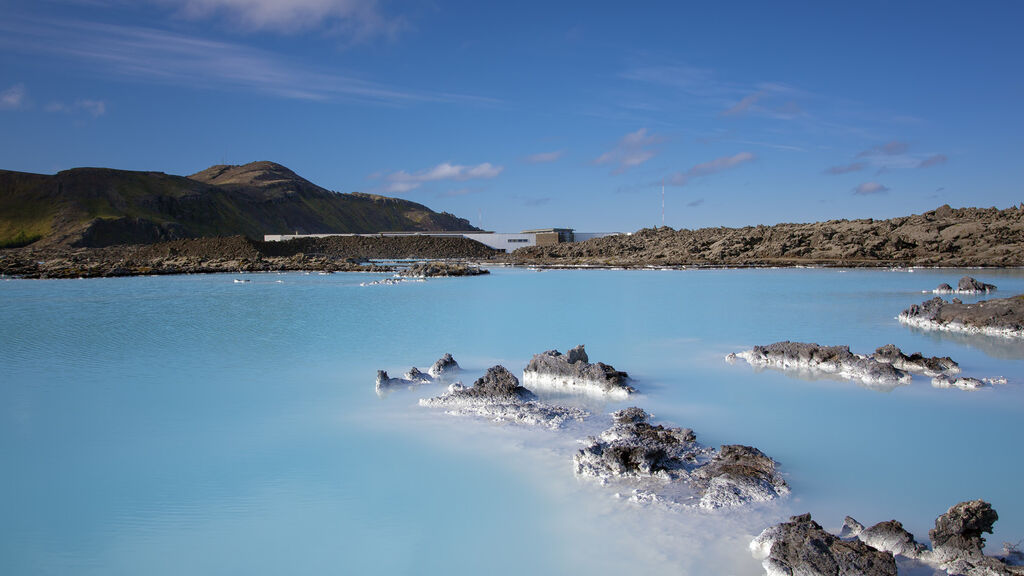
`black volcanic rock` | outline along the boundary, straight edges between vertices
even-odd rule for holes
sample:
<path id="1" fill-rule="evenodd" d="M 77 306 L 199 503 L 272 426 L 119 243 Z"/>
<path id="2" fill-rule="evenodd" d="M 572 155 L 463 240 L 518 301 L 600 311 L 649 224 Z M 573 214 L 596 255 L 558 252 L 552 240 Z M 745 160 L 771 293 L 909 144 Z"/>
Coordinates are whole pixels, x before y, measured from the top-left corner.
<path id="1" fill-rule="evenodd" d="M 790 522 L 768 527 L 749 546 L 755 556 L 763 559 L 763 565 L 769 574 L 809 575 L 828 574 L 895 574 L 894 558 L 899 556 L 933 568 L 952 576 L 1024 576 L 1024 566 L 1019 565 L 1024 558 L 1012 545 L 1005 548 L 1003 557 L 985 556 L 983 533 L 990 533 L 998 515 L 986 501 L 975 500 L 957 504 L 936 519 L 935 526 L 929 533 L 932 550 L 921 544 L 896 520 L 882 522 L 865 529 L 862 524 L 847 515 L 840 538 L 826 532 L 806 515 L 793 517 Z"/>
<path id="2" fill-rule="evenodd" d="M 792 516 L 790 520 L 767 529 L 758 536 L 751 545 L 751 549 L 762 558 L 765 570 L 772 575 L 827 576 L 896 576 L 897 568 L 893 554 L 876 549 L 858 540 L 845 541 L 825 531 L 819 524 L 812 520 L 810 514 Z"/>
<path id="3" fill-rule="evenodd" d="M 564 355 L 556 350 L 551 350 L 534 355 L 524 371 L 524 381 L 535 389 L 544 388 L 574 392 L 594 392 L 624 397 L 632 393 L 634 389 L 627 384 L 628 374 L 602 362 L 591 363 L 583 345 L 578 345 Z"/>
<path id="4" fill-rule="evenodd" d="M 898 319 L 902 323 L 926 329 L 947 330 L 1019 338 L 1024 336 L 1024 294 L 1009 298 L 984 300 L 971 304 L 966 304 L 955 299 L 950 303 L 937 296 L 920 304 L 912 305 L 899 314 Z"/>
<path id="5" fill-rule="evenodd" d="M 957 291 L 961 293 L 987 293 L 998 289 L 995 285 L 982 282 L 976 280 L 972 277 L 968 276 L 964 276 L 959 281 Z"/>
<path id="6" fill-rule="evenodd" d="M 879 220 L 867 219 L 751 226 L 740 228 L 706 228 L 695 230 L 662 228 L 641 230 L 634 233 L 592 239 L 583 242 L 521 248 L 506 256 L 509 262 L 526 265 L 577 265 L 623 267 L 668 266 L 783 266 L 806 265 L 846 266 L 1024 266 L 1024 205 L 1001 210 L 994 208 L 951 208 L 947 206 L 922 214 Z"/>
<path id="7" fill-rule="evenodd" d="M 430 375 L 436 378 L 444 376 L 449 376 L 460 371 L 460 367 L 453 357 L 450 353 L 446 353 L 433 364 L 428 371 Z"/>

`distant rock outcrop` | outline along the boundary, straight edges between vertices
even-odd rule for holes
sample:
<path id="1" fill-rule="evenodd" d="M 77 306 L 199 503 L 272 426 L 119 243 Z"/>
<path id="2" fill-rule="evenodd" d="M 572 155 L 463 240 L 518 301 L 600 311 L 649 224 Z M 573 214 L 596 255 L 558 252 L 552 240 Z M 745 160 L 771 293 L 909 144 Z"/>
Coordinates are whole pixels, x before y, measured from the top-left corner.
<path id="1" fill-rule="evenodd" d="M 473 276 L 490 274 L 488 270 L 475 266 L 471 266 L 461 263 L 453 263 L 432 261 L 416 263 L 398 272 L 399 276 L 420 278 Z"/>
<path id="2" fill-rule="evenodd" d="M 823 373 L 861 382 L 866 385 L 887 388 L 907 384 L 912 380 L 910 375 L 892 365 L 891 361 L 882 361 L 873 357 L 851 353 L 849 346 L 823 346 L 813 343 L 783 341 L 764 346 L 755 346 L 753 349 L 728 355 L 726 361 L 733 361 L 737 358 L 743 359 L 753 366 L 765 366 L 788 370 L 802 370 Z"/>
<path id="3" fill-rule="evenodd" d="M 618 398 L 624 398 L 635 391 L 632 387 L 626 384 L 628 374 L 604 363 L 589 363 L 589 359 L 583 345 L 578 345 L 564 355 L 556 350 L 550 350 L 533 356 L 523 373 L 523 381 L 532 388 L 538 390 L 544 389 L 561 392 L 593 394 Z"/>
<path id="4" fill-rule="evenodd" d="M 817 344 L 785 341 L 726 355 L 726 361 L 731 363 L 738 359 L 743 359 L 756 368 L 767 367 L 811 374 L 819 373 L 859 382 L 870 388 L 886 391 L 911 382 L 913 373 L 932 377 L 932 385 L 937 388 L 957 388 L 965 390 L 975 390 L 994 384 L 1006 384 L 1006 378 L 980 378 L 955 376 L 961 371 L 958 363 L 949 357 L 926 357 L 918 352 L 908 355 L 895 345 L 890 344 L 880 347 L 871 355 L 853 354 L 847 346 L 822 346 Z"/>
<path id="5" fill-rule="evenodd" d="M 998 288 L 994 285 L 978 281 L 972 277 L 968 276 L 962 276 L 958 282 L 958 286 L 955 290 L 948 283 L 942 283 L 932 292 L 936 294 L 977 294 L 993 292 Z"/>
<path id="6" fill-rule="evenodd" d="M 939 297 L 911 306 L 896 317 L 901 323 L 928 330 L 948 331 L 1013 338 L 1024 338 L 1024 294 L 1009 298 L 984 300 L 971 304 L 965 304 L 955 299 L 950 303 Z"/>

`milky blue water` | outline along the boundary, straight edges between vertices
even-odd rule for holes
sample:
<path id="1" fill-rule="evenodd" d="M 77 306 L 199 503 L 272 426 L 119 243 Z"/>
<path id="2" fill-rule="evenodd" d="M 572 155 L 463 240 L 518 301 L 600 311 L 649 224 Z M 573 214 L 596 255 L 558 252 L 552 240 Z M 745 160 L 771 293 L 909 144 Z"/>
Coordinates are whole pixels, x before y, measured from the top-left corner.
<path id="1" fill-rule="evenodd" d="M 923 541 L 936 516 L 961 499 L 985 498 L 1001 516 L 989 545 L 1024 539 L 1021 445 L 1024 435 L 1024 342 L 918 332 L 897 324 L 893 316 L 941 282 L 954 283 L 964 271 L 722 270 L 686 271 L 543 271 L 496 269 L 486 277 L 360 287 L 380 275 L 246 275 L 251 282 L 236 285 L 234 275 L 51 281 L 0 280 L 0 573 L 13 575 L 258 574 L 506 574 L 617 573 L 760 574 L 745 545 L 760 529 L 789 515 L 808 511 L 827 528 L 838 529 L 847 513 L 868 524 L 897 517 Z M 452 352 L 471 380 L 497 362 L 519 373 L 533 353 L 585 343 L 591 358 L 630 372 L 641 394 L 630 401 L 654 413 L 658 422 L 693 428 L 704 444 L 753 444 L 779 461 L 794 493 L 778 504 L 725 513 L 677 512 L 614 498 L 612 489 L 574 478 L 570 459 L 579 437 L 601 430 L 620 403 L 589 405 L 596 415 L 585 425 L 557 433 L 450 416 L 416 406 L 417 399 L 443 391 L 429 386 L 378 398 L 373 388 L 377 368 L 398 375 L 414 363 L 424 369 L 444 352 Z M 810 380 L 722 361 L 726 353 L 785 339 L 847 345 L 865 354 L 886 343 L 958 360 L 968 376 L 1006 376 L 1010 384 L 977 392 L 934 389 L 925 378 L 887 393 L 832 379 Z M 966 271 L 1000 287 L 999 295 L 1024 292 L 1024 271 Z"/>

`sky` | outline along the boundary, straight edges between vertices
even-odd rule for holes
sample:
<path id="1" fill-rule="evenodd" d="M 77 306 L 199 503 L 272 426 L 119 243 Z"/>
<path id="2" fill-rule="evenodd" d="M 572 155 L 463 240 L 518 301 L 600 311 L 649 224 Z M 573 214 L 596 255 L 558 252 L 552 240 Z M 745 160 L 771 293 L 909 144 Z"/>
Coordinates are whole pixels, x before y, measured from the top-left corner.
<path id="1" fill-rule="evenodd" d="M 1007 208 L 1024 202 L 1024 2 L 537 2 L 304 0 L 0 0 L 0 169 L 47 174 L 84 165 L 189 175 L 212 165 L 271 160 L 330 190 L 397 196 L 461 216 L 488 230 L 507 231 L 556 226 L 591 232 L 628 231 L 662 225 L 690 228 L 901 216 L 949 205 Z"/>

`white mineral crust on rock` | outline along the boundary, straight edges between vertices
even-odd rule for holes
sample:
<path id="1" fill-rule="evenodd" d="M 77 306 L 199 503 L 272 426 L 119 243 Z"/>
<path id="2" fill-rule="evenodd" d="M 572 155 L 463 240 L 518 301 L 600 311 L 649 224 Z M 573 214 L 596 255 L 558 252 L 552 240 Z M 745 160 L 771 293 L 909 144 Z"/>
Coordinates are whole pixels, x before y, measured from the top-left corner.
<path id="1" fill-rule="evenodd" d="M 558 406 L 538 401 L 533 393 L 520 385 L 517 379 L 502 366 L 491 367 L 485 376 L 479 379 L 470 388 L 458 383 L 450 385 L 447 392 L 437 397 L 419 400 L 419 405 L 427 407 L 445 408 L 446 413 L 454 415 L 469 415 L 487 418 L 497 422 L 512 422 L 534 426 L 543 426 L 553 429 L 561 428 L 567 421 L 583 421 L 590 413 L 580 408 Z"/>

